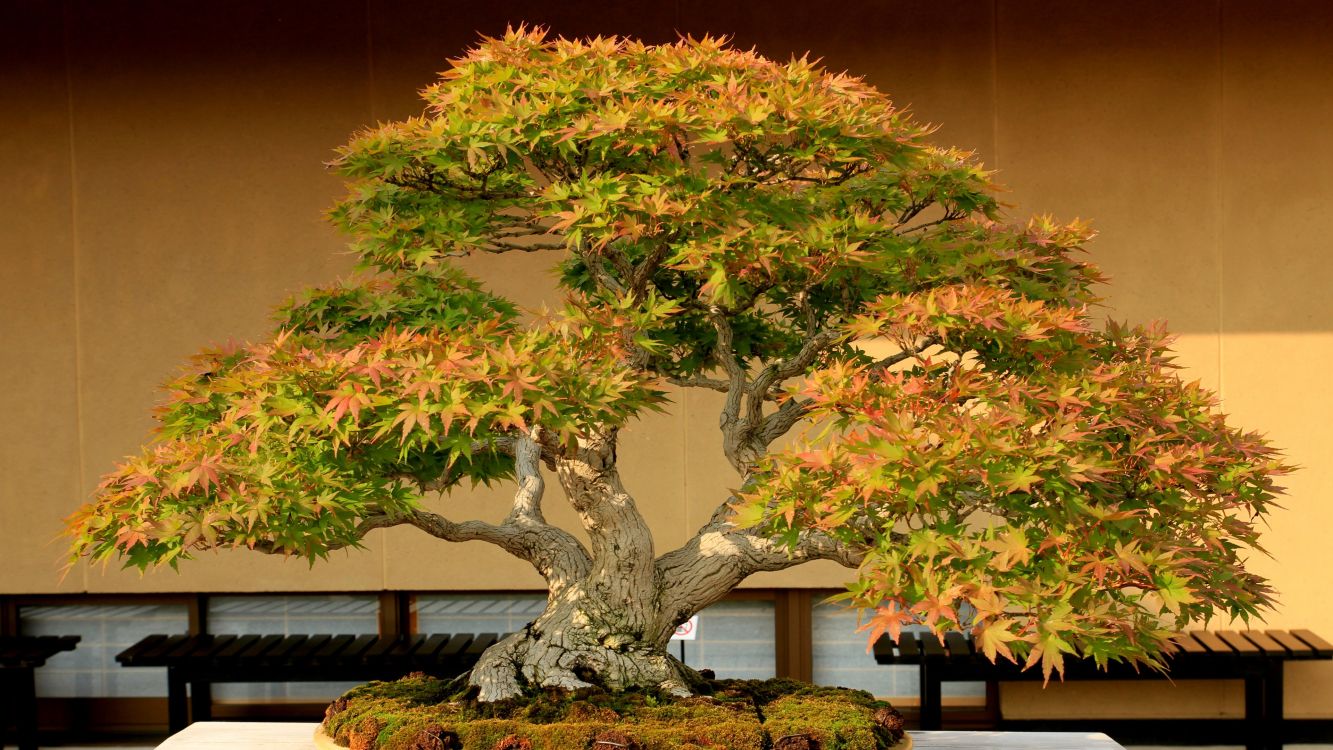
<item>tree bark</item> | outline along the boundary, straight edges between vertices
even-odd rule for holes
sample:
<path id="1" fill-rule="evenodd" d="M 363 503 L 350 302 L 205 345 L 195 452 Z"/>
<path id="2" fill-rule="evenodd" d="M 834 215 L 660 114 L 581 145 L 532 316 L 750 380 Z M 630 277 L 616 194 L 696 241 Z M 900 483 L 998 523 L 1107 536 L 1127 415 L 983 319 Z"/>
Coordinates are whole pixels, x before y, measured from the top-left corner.
<path id="1" fill-rule="evenodd" d="M 548 608 L 534 621 L 486 651 L 469 676 L 469 683 L 479 689 L 479 700 L 490 701 L 519 697 L 525 687 L 573 689 L 596 686 L 614 691 L 635 687 L 656 687 L 677 695 L 688 695 L 700 679 L 695 672 L 667 653 L 667 645 L 676 624 L 659 615 L 644 623 L 631 622 L 624 607 L 600 597 L 579 584 L 548 600 Z M 645 624 L 646 630 L 634 629 Z"/>
<path id="2" fill-rule="evenodd" d="M 577 568 L 578 580 L 562 578 L 559 586 L 548 576 L 551 586 L 546 608 L 538 618 L 485 652 L 468 679 L 478 689 L 483 702 L 518 697 L 526 686 L 574 689 L 596 685 L 615 690 L 637 687 L 656 687 L 678 694 L 688 694 L 700 677 L 666 652 L 677 621 L 673 611 L 663 609 L 655 561 L 652 533 L 621 481 L 616 466 L 616 433 L 610 431 L 581 440 L 576 450 L 552 451 L 552 464 L 570 502 L 578 514 L 590 541 L 587 565 Z M 530 479 L 527 486 L 539 492 L 539 485 Z"/>

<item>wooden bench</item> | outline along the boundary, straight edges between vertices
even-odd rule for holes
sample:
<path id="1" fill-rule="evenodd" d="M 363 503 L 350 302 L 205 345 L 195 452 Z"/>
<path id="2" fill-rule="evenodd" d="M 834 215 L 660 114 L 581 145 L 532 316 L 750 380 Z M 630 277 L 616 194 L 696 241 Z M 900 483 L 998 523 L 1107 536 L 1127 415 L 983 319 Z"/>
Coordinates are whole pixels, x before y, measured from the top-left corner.
<path id="1" fill-rule="evenodd" d="M 349 635 L 149 635 L 115 657 L 123 667 L 166 667 L 168 671 L 168 716 L 171 733 L 179 731 L 193 721 L 211 720 L 211 684 L 233 682 L 278 682 L 368 680 L 395 680 L 410 672 L 419 671 L 439 677 L 453 677 L 471 668 L 483 652 L 503 636 L 495 634 L 421 634 L 409 636 Z M 186 688 L 188 684 L 190 698 L 187 716 Z"/>
<path id="2" fill-rule="evenodd" d="M 18 738 L 17 744 L 20 750 L 36 750 L 37 717 L 36 704 L 35 670 L 57 653 L 74 649 L 80 640 L 80 636 L 0 636 L 0 748 L 5 745 L 4 735 L 10 719 L 5 713 L 11 713 Z"/>
<path id="3" fill-rule="evenodd" d="M 1245 740 L 1247 749 L 1282 748 L 1281 723 L 1283 716 L 1283 665 L 1290 660 L 1333 659 L 1333 645 L 1308 630 L 1193 631 L 1176 636 L 1168 658 L 1169 671 L 1165 674 L 1116 662 L 1100 670 L 1092 661 L 1066 658 L 1064 680 L 1110 679 L 1115 680 L 1172 679 L 1237 679 L 1245 681 Z M 999 681 L 1043 680 L 1041 669 L 1025 670 L 1003 659 L 994 665 L 976 650 L 969 635 L 950 631 L 942 643 L 931 634 L 905 633 L 896 645 L 888 636 L 881 637 L 873 647 L 878 664 L 916 664 L 920 673 L 921 728 L 929 730 L 941 728 L 941 683 L 956 681 L 986 681 L 990 697 Z"/>

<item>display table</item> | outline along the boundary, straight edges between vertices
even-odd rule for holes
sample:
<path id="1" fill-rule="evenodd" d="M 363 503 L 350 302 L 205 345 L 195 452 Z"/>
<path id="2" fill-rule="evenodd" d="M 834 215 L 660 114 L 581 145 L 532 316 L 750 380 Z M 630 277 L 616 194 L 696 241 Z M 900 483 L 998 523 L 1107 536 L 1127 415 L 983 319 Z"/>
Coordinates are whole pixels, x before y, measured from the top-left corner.
<path id="1" fill-rule="evenodd" d="M 222 747 L 261 750 L 313 750 L 316 723 L 240 722 L 198 722 L 173 736 L 159 746 L 159 750 L 215 750 Z M 976 731 L 914 731 L 909 733 L 914 741 L 914 750 L 1123 750 L 1122 746 L 1104 734 L 1076 732 L 998 732 Z"/>

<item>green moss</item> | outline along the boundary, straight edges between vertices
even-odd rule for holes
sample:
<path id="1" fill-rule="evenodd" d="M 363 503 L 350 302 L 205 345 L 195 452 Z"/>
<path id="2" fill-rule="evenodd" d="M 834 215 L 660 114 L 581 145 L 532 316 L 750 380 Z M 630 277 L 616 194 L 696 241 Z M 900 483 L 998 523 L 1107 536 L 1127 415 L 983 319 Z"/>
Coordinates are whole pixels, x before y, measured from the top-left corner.
<path id="1" fill-rule="evenodd" d="M 876 750 L 882 746 L 881 733 L 872 718 L 871 710 L 866 706 L 835 696 L 806 694 L 781 697 L 770 702 L 765 708 L 765 726 L 774 744 L 784 736 L 804 734 L 810 735 L 822 750 Z"/>
<path id="2" fill-rule="evenodd" d="M 619 750 L 596 742 L 623 744 L 638 750 L 766 750 L 787 735 L 809 735 L 821 750 L 881 750 L 889 745 L 889 735 L 873 716 L 888 705 L 861 691 L 817 687 L 793 681 L 711 681 L 706 696 L 676 699 L 651 691 L 612 693 L 599 690 L 544 694 L 498 704 L 482 704 L 452 696 L 443 682 L 419 675 L 390 683 L 373 683 L 352 690 L 328 708 L 325 731 L 343 746 L 372 747 L 382 750 L 432 750 L 444 746 L 438 738 L 450 735 L 450 748 L 468 750 L 497 750 L 502 745 L 530 743 L 531 750 Z"/>
<path id="3" fill-rule="evenodd" d="M 448 683 L 427 675 L 416 673 L 395 681 L 389 682 L 374 681 L 354 688 L 344 694 L 343 698 L 350 700 L 363 697 L 396 699 L 405 701 L 410 705 L 436 704 L 444 701 L 450 697 Z"/>

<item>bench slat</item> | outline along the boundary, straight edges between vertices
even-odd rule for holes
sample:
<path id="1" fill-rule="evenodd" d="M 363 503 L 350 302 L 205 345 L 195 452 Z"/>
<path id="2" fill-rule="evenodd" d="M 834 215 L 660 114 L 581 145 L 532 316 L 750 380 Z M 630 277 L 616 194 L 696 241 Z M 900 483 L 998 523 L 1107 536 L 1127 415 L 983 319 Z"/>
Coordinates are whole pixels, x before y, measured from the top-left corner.
<path id="1" fill-rule="evenodd" d="M 1235 631 L 1225 630 L 1214 631 L 1218 638 L 1222 640 L 1241 656 L 1251 657 L 1258 656 L 1263 652 L 1254 644 Z"/>
<path id="2" fill-rule="evenodd" d="M 167 635 L 158 635 L 154 634 L 147 637 L 134 644 L 117 655 L 116 659 L 120 664 L 130 665 L 148 651 L 167 639 Z"/>
<path id="3" fill-rule="evenodd" d="M 973 661 L 974 655 L 971 646 L 970 639 L 966 638 L 963 633 L 956 631 L 951 631 L 945 634 L 945 638 L 947 649 L 953 661 Z"/>
<path id="4" fill-rule="evenodd" d="M 211 642 L 208 648 L 198 650 L 190 657 L 198 662 L 209 662 L 232 644 L 239 639 L 239 635 L 231 634 L 216 636 L 210 636 Z"/>
<path id="5" fill-rule="evenodd" d="M 1312 658 L 1315 656 L 1314 648 L 1284 630 L 1266 630 L 1267 634 L 1290 651 L 1292 657 L 1297 659 Z"/>
<path id="6" fill-rule="evenodd" d="M 349 646 L 354 643 L 356 636 L 350 635 L 340 635 L 332 638 L 311 656 L 315 661 L 321 662 L 343 651 Z"/>
<path id="7" fill-rule="evenodd" d="M 185 640 L 175 647 L 168 651 L 163 652 L 159 658 L 171 660 L 183 660 L 187 658 L 192 651 L 196 648 L 201 636 L 186 636 Z"/>
<path id="8" fill-rule="evenodd" d="M 1333 644 L 1330 643 L 1307 629 L 1291 630 L 1292 635 L 1306 643 L 1313 649 L 1316 655 L 1322 658 L 1333 657 Z"/>
<path id="9" fill-rule="evenodd" d="M 434 658 L 438 651 L 446 645 L 450 637 L 450 634 L 435 634 L 430 636 L 424 644 L 418 649 L 417 653 L 418 657 L 428 659 Z"/>
<path id="10" fill-rule="evenodd" d="M 254 646 L 262 637 L 258 635 L 242 635 L 217 652 L 213 656 L 213 660 L 224 660 L 234 658 L 237 654 L 244 653 Z"/>
<path id="11" fill-rule="evenodd" d="M 288 655 L 304 644 L 308 640 L 308 636 L 302 635 L 287 635 L 271 648 L 262 654 L 262 661 L 267 664 L 278 664 L 286 662 Z"/>
<path id="12" fill-rule="evenodd" d="M 369 649 L 376 645 L 380 639 L 379 635 L 369 634 L 359 636 L 351 643 L 335 655 L 337 661 L 346 661 L 354 663 L 361 663 L 363 657 Z"/>
<path id="13" fill-rule="evenodd" d="M 920 644 L 927 658 L 947 658 L 947 653 L 937 637 L 932 634 L 924 633 L 921 636 Z"/>
<path id="14" fill-rule="evenodd" d="M 895 648 L 895 644 L 889 635 L 883 633 L 875 642 L 873 646 L 873 650 L 876 661 L 880 663 L 890 663 L 896 661 L 897 658 Z"/>
<path id="15" fill-rule="evenodd" d="M 1263 631 L 1249 630 L 1240 631 L 1240 635 L 1256 645 L 1266 656 L 1271 656 L 1279 658 L 1284 658 L 1289 655 L 1289 651 L 1279 643 Z"/>
<path id="16" fill-rule="evenodd" d="M 1190 633 L 1180 633 L 1172 636 L 1171 642 L 1184 654 L 1207 654 L 1209 650 Z"/>
<path id="17" fill-rule="evenodd" d="M 275 634 L 260 637 L 258 640 L 254 641 L 250 647 L 242 651 L 235 653 L 232 658 L 243 662 L 247 660 L 256 659 L 270 650 L 284 639 L 285 636 Z"/>
<path id="18" fill-rule="evenodd" d="M 367 661 L 380 658 L 384 653 L 392 649 L 396 644 L 398 639 L 390 636 L 379 636 L 370 648 L 366 650 L 362 656 L 363 660 Z"/>
<path id="19" fill-rule="evenodd" d="M 1211 652 L 1221 655 L 1234 655 L 1234 651 L 1214 633 L 1208 631 L 1198 630 L 1189 632 L 1193 637 L 1207 648 Z"/>
<path id="20" fill-rule="evenodd" d="M 156 662 L 160 663 L 161 659 L 178 648 L 188 640 L 189 636 L 185 635 L 173 635 L 160 642 L 154 647 L 145 651 L 140 656 L 141 660 Z"/>
<path id="21" fill-rule="evenodd" d="M 920 642 L 916 633 L 912 632 L 900 633 L 901 638 L 899 642 L 900 652 L 900 658 L 907 660 L 919 660 L 921 653 Z"/>
<path id="22" fill-rule="evenodd" d="M 449 640 L 439 653 L 439 658 L 454 657 L 461 653 L 472 640 L 472 636 L 468 634 L 456 634 L 451 636 Z"/>
<path id="23" fill-rule="evenodd" d="M 426 637 L 423 633 L 409 637 L 405 636 L 396 640 L 390 650 L 384 653 L 384 658 L 393 663 L 407 663 L 415 650 L 424 644 Z"/>
<path id="24" fill-rule="evenodd" d="M 308 637 L 304 643 L 292 651 L 289 658 L 294 662 L 303 663 L 307 661 L 312 654 L 321 648 L 334 638 L 331 634 L 316 634 Z"/>

